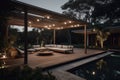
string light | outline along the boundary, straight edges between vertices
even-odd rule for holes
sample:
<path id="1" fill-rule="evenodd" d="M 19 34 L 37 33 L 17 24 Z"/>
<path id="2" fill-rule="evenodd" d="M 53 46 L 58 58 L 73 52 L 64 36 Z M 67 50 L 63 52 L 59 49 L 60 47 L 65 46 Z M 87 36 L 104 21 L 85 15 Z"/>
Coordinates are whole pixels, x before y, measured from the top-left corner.
<path id="1" fill-rule="evenodd" d="M 81 25 L 77 24 L 77 28 L 78 27 Z"/>
<path id="2" fill-rule="evenodd" d="M 48 19 L 50 19 L 50 16 L 45 17 Z"/>
<path id="3" fill-rule="evenodd" d="M 61 28 L 58 27 L 57 29 L 59 30 Z"/>
<path id="4" fill-rule="evenodd" d="M 77 25 L 74 25 L 74 27 L 77 27 Z"/>
<path id="5" fill-rule="evenodd" d="M 72 24 L 71 27 L 74 27 Z"/>
<path id="6" fill-rule="evenodd" d="M 43 26 L 46 28 L 48 28 L 48 26 Z"/>
<path id="7" fill-rule="evenodd" d="M 27 22 L 30 24 L 31 24 L 31 21 Z"/>
<path id="8" fill-rule="evenodd" d="M 50 24 L 49 27 L 52 27 Z"/>
<path id="9" fill-rule="evenodd" d="M 37 22 L 41 21 L 39 20 L 41 19 L 37 19 Z"/>
<path id="10" fill-rule="evenodd" d="M 64 22 L 64 24 L 67 24 L 67 22 Z"/>
<path id="11" fill-rule="evenodd" d="M 63 27 L 60 28 L 63 29 Z"/>
<path id="12" fill-rule="evenodd" d="M 52 29 L 48 27 L 47 29 Z"/>
<path id="13" fill-rule="evenodd" d="M 70 23 L 72 23 L 72 21 L 67 22 Z"/>
<path id="14" fill-rule="evenodd" d="M 54 26 L 55 26 L 55 24 L 51 25 Z"/>

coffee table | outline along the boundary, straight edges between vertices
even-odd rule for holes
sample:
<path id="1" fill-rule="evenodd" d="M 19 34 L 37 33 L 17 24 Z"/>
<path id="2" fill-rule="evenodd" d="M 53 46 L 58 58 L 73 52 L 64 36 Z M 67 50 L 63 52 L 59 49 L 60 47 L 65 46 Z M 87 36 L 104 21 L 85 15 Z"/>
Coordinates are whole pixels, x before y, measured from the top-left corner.
<path id="1" fill-rule="evenodd" d="M 53 55 L 53 51 L 42 51 L 41 53 L 41 51 L 37 53 L 37 56 L 48 56 Z"/>

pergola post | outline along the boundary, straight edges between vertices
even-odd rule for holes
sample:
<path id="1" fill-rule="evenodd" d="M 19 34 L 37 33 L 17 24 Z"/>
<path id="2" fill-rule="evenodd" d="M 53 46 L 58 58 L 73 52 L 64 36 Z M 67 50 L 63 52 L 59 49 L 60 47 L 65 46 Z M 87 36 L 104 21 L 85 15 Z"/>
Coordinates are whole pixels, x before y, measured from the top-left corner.
<path id="1" fill-rule="evenodd" d="M 53 33 L 53 44 L 56 44 L 56 30 L 54 28 Z"/>
<path id="2" fill-rule="evenodd" d="M 87 46 L 89 46 L 89 34 L 87 34 Z"/>
<path id="3" fill-rule="evenodd" d="M 27 38 L 27 34 L 28 28 L 27 30 L 28 24 L 28 13 L 26 8 L 25 7 L 24 14 L 24 64 L 28 64 L 28 56 L 27 49 L 28 43 Z"/>
<path id="4" fill-rule="evenodd" d="M 84 44 L 85 54 L 87 54 L 87 29 L 85 24 L 84 26 Z"/>

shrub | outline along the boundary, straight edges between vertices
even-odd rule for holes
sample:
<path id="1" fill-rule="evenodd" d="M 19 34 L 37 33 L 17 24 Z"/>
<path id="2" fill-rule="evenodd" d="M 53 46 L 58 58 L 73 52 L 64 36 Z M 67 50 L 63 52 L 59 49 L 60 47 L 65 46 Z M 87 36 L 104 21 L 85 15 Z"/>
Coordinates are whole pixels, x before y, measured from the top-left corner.
<path id="1" fill-rule="evenodd" d="M 42 71 L 42 69 L 37 67 L 36 69 L 33 69 L 27 66 L 23 66 L 25 67 L 20 68 L 22 67 L 8 68 L 6 68 L 0 69 L 0 80 L 56 80 L 56 79 L 52 74 L 48 72 L 47 74 L 43 74 Z"/>

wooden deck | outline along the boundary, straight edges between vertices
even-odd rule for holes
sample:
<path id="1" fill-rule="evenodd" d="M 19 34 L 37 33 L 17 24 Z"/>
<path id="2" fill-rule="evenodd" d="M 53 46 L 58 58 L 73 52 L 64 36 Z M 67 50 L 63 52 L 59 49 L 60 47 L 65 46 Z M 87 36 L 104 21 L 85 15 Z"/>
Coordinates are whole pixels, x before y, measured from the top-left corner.
<path id="1" fill-rule="evenodd" d="M 56 65 L 67 62 L 81 58 L 92 55 L 101 53 L 102 52 L 104 51 L 100 50 L 96 50 L 88 49 L 88 53 L 86 54 L 84 53 L 84 49 L 76 48 L 74 49 L 74 53 L 70 54 L 66 54 L 58 53 L 54 52 L 53 55 L 47 56 L 37 56 L 37 52 L 32 54 L 29 54 L 28 57 L 28 65 L 33 68 L 38 67 L 45 68 Z M 20 58 L 16 59 L 7 59 L 6 62 L 8 65 L 23 65 L 24 61 L 24 59 L 23 58 Z"/>

